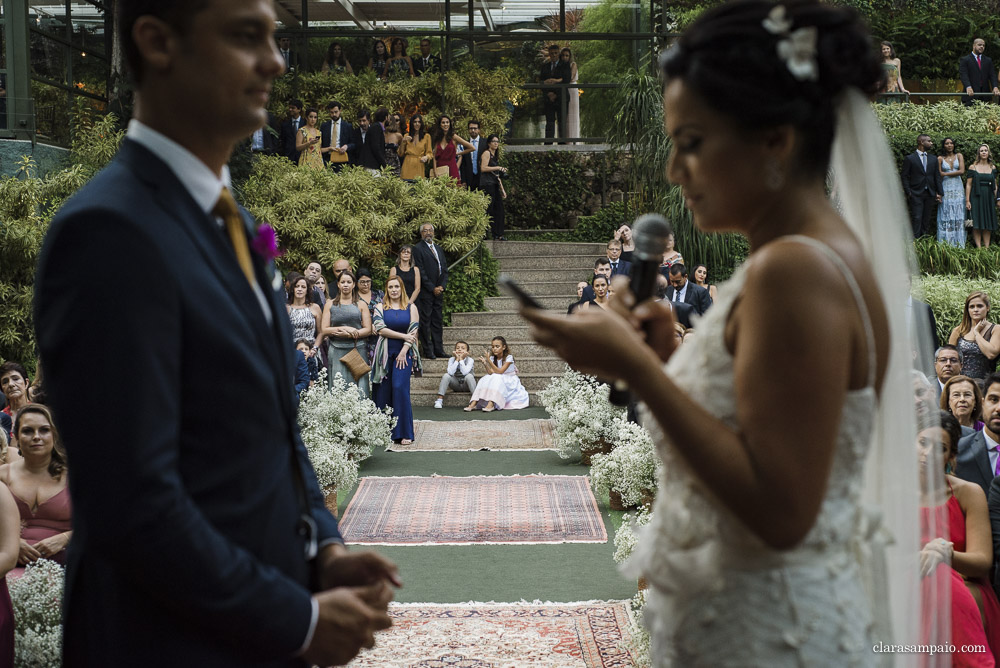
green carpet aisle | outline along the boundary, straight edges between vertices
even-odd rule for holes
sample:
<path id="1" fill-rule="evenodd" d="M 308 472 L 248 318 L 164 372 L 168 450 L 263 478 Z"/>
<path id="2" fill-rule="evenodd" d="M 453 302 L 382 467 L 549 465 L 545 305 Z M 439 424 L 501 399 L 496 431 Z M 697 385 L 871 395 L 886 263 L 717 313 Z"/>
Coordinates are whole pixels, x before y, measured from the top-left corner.
<path id="1" fill-rule="evenodd" d="M 445 661 L 448 666 L 496 666 L 502 668 L 524 665 L 590 667 L 632 666 L 627 654 L 619 648 L 625 627 L 623 607 L 598 602 L 627 600 L 634 595 L 636 585 L 619 574 L 612 557 L 614 532 L 620 522 L 621 513 L 607 510 L 607 499 L 598 499 L 599 512 L 608 536 L 607 542 L 513 545 L 479 544 L 466 545 L 370 546 L 398 563 L 405 587 L 397 592 L 393 612 L 396 628 L 375 651 L 359 657 L 351 666 L 384 666 L 439 665 L 421 661 Z M 554 451 L 377 452 L 362 464 L 360 477 L 380 478 L 450 476 L 587 476 L 589 467 L 559 458 Z M 542 408 L 490 413 L 466 413 L 457 408 L 434 409 L 414 407 L 414 419 L 439 421 L 547 419 Z M 341 518 L 356 493 L 357 488 L 339 496 Z M 563 604 L 554 606 L 483 606 L 518 602 Z M 427 635 L 441 640 L 426 646 Z"/>

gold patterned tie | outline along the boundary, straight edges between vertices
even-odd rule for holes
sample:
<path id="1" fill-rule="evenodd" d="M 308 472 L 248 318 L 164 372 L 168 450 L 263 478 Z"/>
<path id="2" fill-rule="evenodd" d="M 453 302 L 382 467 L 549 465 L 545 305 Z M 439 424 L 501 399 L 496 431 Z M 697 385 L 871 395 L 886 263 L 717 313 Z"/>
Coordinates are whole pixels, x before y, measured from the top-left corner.
<path id="1" fill-rule="evenodd" d="M 256 281 L 250 255 L 249 245 L 247 241 L 245 227 L 236 202 L 228 188 L 224 187 L 216 204 L 212 211 L 213 214 L 219 217 L 224 221 L 227 232 L 230 239 L 239 265 L 251 286 L 255 285 Z"/>

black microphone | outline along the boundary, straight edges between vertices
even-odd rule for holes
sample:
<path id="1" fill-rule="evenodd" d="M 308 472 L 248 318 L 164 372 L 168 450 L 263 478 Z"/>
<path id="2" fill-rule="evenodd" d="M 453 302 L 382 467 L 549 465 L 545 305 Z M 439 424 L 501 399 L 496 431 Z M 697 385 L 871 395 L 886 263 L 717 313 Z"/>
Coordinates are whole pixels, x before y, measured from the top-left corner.
<path id="1" fill-rule="evenodd" d="M 667 245 L 667 238 L 673 232 L 669 223 L 662 215 L 652 213 L 643 215 L 636 219 L 633 225 L 632 232 L 635 247 L 630 277 L 630 288 L 638 304 L 656 295 L 657 281 L 659 270 Z M 627 406 L 630 398 L 626 382 L 616 381 L 609 395 L 609 399 L 614 406 Z"/>

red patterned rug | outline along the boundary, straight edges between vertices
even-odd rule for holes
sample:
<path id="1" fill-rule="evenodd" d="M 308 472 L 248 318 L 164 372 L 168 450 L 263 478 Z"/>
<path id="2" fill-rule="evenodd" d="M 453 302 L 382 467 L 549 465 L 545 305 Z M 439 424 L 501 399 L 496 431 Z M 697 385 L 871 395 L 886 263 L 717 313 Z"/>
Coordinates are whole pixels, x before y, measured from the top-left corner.
<path id="1" fill-rule="evenodd" d="M 609 538 L 586 476 L 528 475 L 530 476 L 435 477 L 366 477 L 362 479 L 340 522 L 340 530 L 347 544 L 387 545 L 604 543 Z"/>
<path id="2" fill-rule="evenodd" d="M 417 604 L 395 605 L 389 608 L 395 627 L 376 636 L 376 646 L 357 657 L 349 666 L 354 667 L 405 668 L 518 668 L 529 665 L 550 668 L 625 668 L 633 666 L 632 655 L 622 646 L 629 633 L 627 602 L 593 602 L 564 604 L 482 604 L 444 605 Z"/>

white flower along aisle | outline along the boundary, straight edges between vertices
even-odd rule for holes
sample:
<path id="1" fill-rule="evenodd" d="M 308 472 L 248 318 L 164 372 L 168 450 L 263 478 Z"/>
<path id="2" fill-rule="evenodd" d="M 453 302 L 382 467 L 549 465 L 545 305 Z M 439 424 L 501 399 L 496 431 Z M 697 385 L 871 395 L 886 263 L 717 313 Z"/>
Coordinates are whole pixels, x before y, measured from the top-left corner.
<path id="1" fill-rule="evenodd" d="M 61 665 L 62 629 L 62 603 L 65 573 L 64 567 L 45 558 L 28 565 L 20 578 L 7 581 L 13 606 L 15 625 L 15 668 L 55 668 Z"/>
<path id="2" fill-rule="evenodd" d="M 396 421 L 391 415 L 391 407 L 380 411 L 373 401 L 362 396 L 357 385 L 345 381 L 339 373 L 334 377 L 332 390 L 327 389 L 326 369 L 320 371 L 319 379 L 301 395 L 298 414 L 301 436 L 322 491 L 327 498 L 327 506 L 336 513 L 336 491 L 352 488 L 357 482 L 360 463 L 371 455 L 376 447 L 388 448 L 392 444 L 391 433 Z"/>

